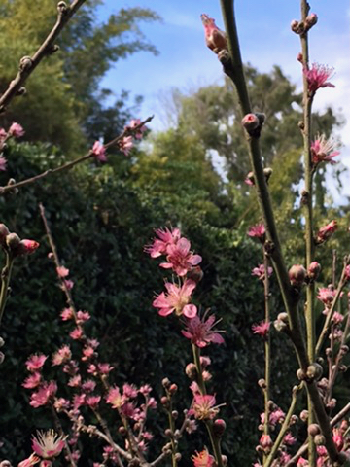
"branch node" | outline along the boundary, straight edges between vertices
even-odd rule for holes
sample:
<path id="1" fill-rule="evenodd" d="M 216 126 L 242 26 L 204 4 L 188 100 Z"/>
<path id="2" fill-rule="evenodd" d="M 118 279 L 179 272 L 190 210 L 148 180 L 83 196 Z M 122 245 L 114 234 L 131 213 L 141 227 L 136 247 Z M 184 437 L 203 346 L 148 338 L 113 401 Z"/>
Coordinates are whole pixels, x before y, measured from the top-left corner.
<path id="1" fill-rule="evenodd" d="M 63 16 L 67 14 L 68 10 L 67 4 L 63 1 L 59 1 L 61 2 L 58 2 L 57 7 L 58 14 L 59 16 Z"/>
<path id="2" fill-rule="evenodd" d="M 24 72 L 24 71 L 28 71 L 32 66 L 32 58 L 29 56 L 24 56 L 20 59 L 19 64 L 19 71 Z"/>

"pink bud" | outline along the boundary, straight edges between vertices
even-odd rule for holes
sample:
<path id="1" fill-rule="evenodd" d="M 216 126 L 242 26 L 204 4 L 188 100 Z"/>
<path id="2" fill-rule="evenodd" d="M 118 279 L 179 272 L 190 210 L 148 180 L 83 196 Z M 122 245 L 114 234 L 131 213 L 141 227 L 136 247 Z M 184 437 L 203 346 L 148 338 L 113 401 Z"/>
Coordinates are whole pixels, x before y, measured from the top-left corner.
<path id="1" fill-rule="evenodd" d="M 260 121 L 257 115 L 252 113 L 245 115 L 241 122 L 244 128 L 249 132 L 250 132 L 256 129 L 260 126 Z"/>
<path id="2" fill-rule="evenodd" d="M 28 255 L 33 254 L 40 245 L 39 243 L 33 240 L 25 239 L 24 239 L 20 241 L 16 251 L 18 255 Z"/>
<path id="3" fill-rule="evenodd" d="M 306 272 L 305 268 L 301 265 L 300 264 L 296 264 L 291 267 L 289 271 L 289 277 L 292 285 L 298 287 L 300 287 L 304 282 L 306 276 Z"/>
<path id="4" fill-rule="evenodd" d="M 207 47 L 214 52 L 218 54 L 223 51 L 227 50 L 227 44 L 226 33 L 218 28 L 218 27 L 215 23 L 215 19 L 208 16 L 209 15 L 202 14 L 201 17 L 205 32 L 205 39 Z"/>
<path id="5" fill-rule="evenodd" d="M 333 219 L 327 226 L 320 228 L 317 234 L 316 239 L 316 244 L 321 244 L 328 240 L 332 235 L 336 229 L 337 227 L 337 222 Z"/>
<path id="6" fill-rule="evenodd" d="M 307 273 L 310 280 L 316 280 L 318 277 L 321 270 L 321 266 L 320 263 L 316 262 L 311 262 L 309 266 L 308 265 Z"/>
<path id="7" fill-rule="evenodd" d="M 9 234 L 10 233 L 8 228 L 3 224 L 0 224 L 0 244 L 3 245 L 6 243 L 6 238 Z"/>
<path id="8" fill-rule="evenodd" d="M 221 438 L 224 434 L 226 430 L 226 422 L 222 419 L 218 419 L 214 421 L 213 426 L 213 430 L 216 437 Z"/>
<path id="9" fill-rule="evenodd" d="M 15 122 L 13 122 L 9 129 L 8 134 L 16 138 L 23 136 L 25 132 L 24 132 L 23 128 L 19 123 Z"/>

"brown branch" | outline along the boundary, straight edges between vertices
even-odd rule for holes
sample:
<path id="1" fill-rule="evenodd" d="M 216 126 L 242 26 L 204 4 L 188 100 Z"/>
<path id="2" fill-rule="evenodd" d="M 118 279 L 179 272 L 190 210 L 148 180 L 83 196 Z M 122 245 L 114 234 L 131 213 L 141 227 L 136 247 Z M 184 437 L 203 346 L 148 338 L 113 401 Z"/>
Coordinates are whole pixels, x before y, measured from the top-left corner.
<path id="1" fill-rule="evenodd" d="M 23 85 L 27 79 L 43 59 L 44 57 L 49 55 L 58 50 L 54 43 L 64 26 L 86 1 L 87 0 L 76 0 L 68 7 L 65 2 L 61 1 L 57 3 L 57 13 L 58 11 L 56 22 L 48 36 L 36 52 L 31 56 L 25 56 L 20 59 L 19 66 L 16 78 L 11 82 L 6 90 L 0 98 L 0 113 L 5 111 L 8 106 L 15 97 L 23 92 Z"/>

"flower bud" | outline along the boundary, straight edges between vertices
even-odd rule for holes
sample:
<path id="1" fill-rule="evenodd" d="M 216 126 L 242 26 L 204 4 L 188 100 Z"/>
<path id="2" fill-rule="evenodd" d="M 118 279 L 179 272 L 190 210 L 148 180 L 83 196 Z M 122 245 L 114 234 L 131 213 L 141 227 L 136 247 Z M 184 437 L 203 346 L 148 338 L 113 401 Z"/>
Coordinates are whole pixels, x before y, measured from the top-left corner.
<path id="1" fill-rule="evenodd" d="M 164 397 L 161 397 L 160 401 L 162 405 L 167 406 L 168 404 L 168 400 L 166 396 L 162 396 Z"/>
<path id="2" fill-rule="evenodd" d="M 263 173 L 265 177 L 266 183 L 269 181 L 270 176 L 271 176 L 273 171 L 272 168 L 268 167 L 267 167 L 263 169 Z"/>
<path id="3" fill-rule="evenodd" d="M 292 285 L 296 287 L 301 287 L 305 280 L 306 275 L 306 271 L 304 267 L 303 266 L 299 264 L 295 264 L 290 268 L 289 273 L 289 277 Z"/>
<path id="4" fill-rule="evenodd" d="M 314 437 L 314 441 L 316 446 L 320 446 L 325 444 L 325 437 L 321 434 L 319 434 Z"/>
<path id="5" fill-rule="evenodd" d="M 317 23 L 318 19 L 317 15 L 312 13 L 313 14 L 308 15 L 305 19 L 305 31 L 307 31 L 313 26 Z"/>
<path id="6" fill-rule="evenodd" d="M 177 452 L 175 455 L 175 459 L 177 462 L 181 461 L 182 457 L 181 453 Z"/>
<path id="7" fill-rule="evenodd" d="M 0 365 L 4 362 L 5 358 L 5 356 L 3 352 L 0 352 Z"/>
<path id="8" fill-rule="evenodd" d="M 197 376 L 197 372 L 196 367 L 193 363 L 191 363 L 187 365 L 185 370 L 186 374 L 191 380 L 195 380 Z"/>
<path id="9" fill-rule="evenodd" d="M 298 368 L 297 372 L 297 376 L 298 380 L 302 381 L 303 380 L 305 379 L 305 375 L 306 376 L 304 371 L 300 368 Z"/>
<path id="10" fill-rule="evenodd" d="M 196 284 L 200 282 L 203 277 L 204 274 L 200 266 L 196 265 L 198 266 L 193 266 L 191 270 L 188 272 L 187 277 L 189 279 L 193 280 Z"/>
<path id="11" fill-rule="evenodd" d="M 20 242 L 20 239 L 16 233 L 11 233 L 6 236 L 6 243 L 7 245 L 10 249 L 12 251 L 16 250 Z"/>
<path id="12" fill-rule="evenodd" d="M 308 434 L 313 437 L 320 434 L 321 432 L 319 425 L 315 423 L 308 425 Z"/>
<path id="13" fill-rule="evenodd" d="M 39 243 L 33 240 L 25 239 L 24 239 L 20 241 L 16 251 L 17 256 L 18 255 L 29 255 L 33 254 L 40 245 Z"/>
<path id="14" fill-rule="evenodd" d="M 168 388 L 170 385 L 171 384 L 169 379 L 166 377 L 167 378 L 163 378 L 161 382 L 161 383 L 164 388 Z"/>
<path id="15" fill-rule="evenodd" d="M 317 279 L 321 270 L 321 266 L 320 263 L 313 261 L 315 262 L 311 262 L 307 269 L 307 274 L 309 278 L 309 279 L 313 281 Z"/>
<path id="16" fill-rule="evenodd" d="M 317 246 L 323 243 L 329 239 L 337 228 L 337 222 L 333 219 L 327 226 L 320 228 L 316 236 L 315 242 Z"/>
<path id="17" fill-rule="evenodd" d="M 9 229 L 3 224 L 0 224 L 0 245 L 5 245 L 6 239 L 6 238 L 10 233 Z"/>
<path id="18" fill-rule="evenodd" d="M 226 430 L 226 422 L 222 419 L 216 419 L 213 424 L 213 428 L 214 434 L 216 437 L 221 438 L 224 434 Z"/>
<path id="19" fill-rule="evenodd" d="M 307 422 L 308 418 L 308 410 L 305 409 L 301 411 L 299 415 L 300 420 L 304 422 Z"/>
<path id="20" fill-rule="evenodd" d="M 261 126 L 260 120 L 256 114 L 251 113 L 246 115 L 245 115 L 241 122 L 243 126 L 249 134 L 250 134 L 260 126 Z"/>
<path id="21" fill-rule="evenodd" d="M 0 336 L 0 348 L 4 346 L 5 342 L 3 338 Z"/>
<path id="22" fill-rule="evenodd" d="M 172 418 L 175 420 L 177 419 L 179 414 L 177 410 L 173 410 L 171 413 Z"/>
<path id="23" fill-rule="evenodd" d="M 316 381 L 320 379 L 323 373 L 323 369 L 322 366 L 316 363 L 314 363 L 307 367 L 306 373 L 306 377 L 311 380 L 316 380 Z"/>
<path id="24" fill-rule="evenodd" d="M 172 383 L 169 389 L 170 394 L 173 395 L 177 392 L 178 388 L 178 386 L 177 385 L 173 383 L 173 385 Z"/>

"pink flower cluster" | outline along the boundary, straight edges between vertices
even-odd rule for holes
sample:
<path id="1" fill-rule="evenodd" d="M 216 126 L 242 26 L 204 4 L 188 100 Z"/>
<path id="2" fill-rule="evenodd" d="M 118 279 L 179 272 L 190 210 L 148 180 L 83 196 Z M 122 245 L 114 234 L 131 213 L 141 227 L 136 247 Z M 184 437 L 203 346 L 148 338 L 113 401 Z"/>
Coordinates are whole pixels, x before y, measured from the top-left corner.
<path id="1" fill-rule="evenodd" d="M 333 68 L 323 65 L 317 63 L 313 63 L 310 69 L 304 68 L 303 72 L 306 78 L 308 85 L 308 89 L 311 96 L 313 96 L 318 89 L 322 87 L 334 87 L 334 85 L 328 81 L 333 75 Z"/>
<path id="2" fill-rule="evenodd" d="M 201 19 L 204 27 L 205 37 L 205 41 L 208 48 L 217 54 L 223 51 L 227 50 L 227 42 L 226 33 L 218 28 L 218 27 L 215 23 L 215 19 L 210 17 L 206 14 L 202 14 Z"/>
<path id="3" fill-rule="evenodd" d="M 4 128 L 0 128 L 0 152 L 1 152 L 7 140 L 11 138 L 11 137 L 16 138 L 23 136 L 25 132 L 20 124 L 16 122 L 13 122 L 7 132 Z M 4 171 L 6 170 L 7 160 L 4 156 L 0 155 L 0 171 Z"/>

